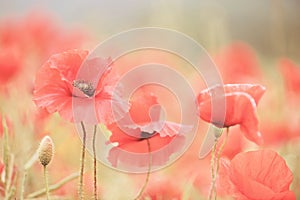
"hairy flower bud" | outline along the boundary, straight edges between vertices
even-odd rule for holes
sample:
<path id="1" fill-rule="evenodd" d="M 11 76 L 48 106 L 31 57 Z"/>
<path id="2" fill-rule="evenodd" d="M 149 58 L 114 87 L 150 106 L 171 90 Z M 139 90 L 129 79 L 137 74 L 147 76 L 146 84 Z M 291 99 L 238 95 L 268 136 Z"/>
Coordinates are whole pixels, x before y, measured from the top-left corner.
<path id="1" fill-rule="evenodd" d="M 39 147 L 38 152 L 38 154 L 40 162 L 43 166 L 47 166 L 50 162 L 53 156 L 54 149 L 54 145 L 52 140 L 49 136 L 45 136 L 42 140 Z"/>

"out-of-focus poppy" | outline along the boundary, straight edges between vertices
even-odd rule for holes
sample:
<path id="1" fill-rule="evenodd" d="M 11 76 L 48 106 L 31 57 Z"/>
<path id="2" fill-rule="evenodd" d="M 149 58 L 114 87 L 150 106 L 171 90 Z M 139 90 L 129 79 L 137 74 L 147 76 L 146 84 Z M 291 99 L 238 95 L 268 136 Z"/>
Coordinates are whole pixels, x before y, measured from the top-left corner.
<path id="1" fill-rule="evenodd" d="M 254 51 L 252 50 L 250 46 L 244 43 L 240 42 L 235 42 L 223 48 L 214 58 L 214 60 L 219 68 L 221 74 L 223 79 L 224 83 L 245 83 L 255 81 L 259 81 L 261 78 L 261 73 L 258 61 Z"/>
<path id="2" fill-rule="evenodd" d="M 163 199 L 168 200 L 178 200 L 182 199 L 183 192 L 181 191 L 179 187 L 179 183 L 175 181 L 169 181 L 173 179 L 170 177 L 169 176 L 167 180 L 164 176 L 163 178 L 161 177 L 153 176 L 150 181 L 147 188 L 143 195 L 142 200 L 148 200 L 146 199 L 157 200 Z"/>
<path id="3" fill-rule="evenodd" d="M 300 67 L 298 66 L 292 61 L 287 58 L 282 58 L 279 62 L 279 69 L 283 78 L 285 84 L 285 88 L 287 92 L 287 94 L 299 94 L 300 92 Z"/>

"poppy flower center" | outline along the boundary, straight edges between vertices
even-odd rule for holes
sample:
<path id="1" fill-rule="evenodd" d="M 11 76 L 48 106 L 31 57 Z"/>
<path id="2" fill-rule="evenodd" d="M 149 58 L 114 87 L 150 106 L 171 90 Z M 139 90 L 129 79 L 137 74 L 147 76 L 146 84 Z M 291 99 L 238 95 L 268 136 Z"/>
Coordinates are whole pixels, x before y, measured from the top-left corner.
<path id="1" fill-rule="evenodd" d="M 77 88 L 82 92 L 89 97 L 92 97 L 94 95 L 95 91 L 95 89 L 93 85 L 92 84 L 92 83 L 82 80 L 74 80 L 73 83 L 73 87 Z"/>
<path id="2" fill-rule="evenodd" d="M 156 131 L 154 131 L 151 133 L 142 131 L 140 135 L 140 140 L 146 139 L 150 138 L 155 135 Z"/>

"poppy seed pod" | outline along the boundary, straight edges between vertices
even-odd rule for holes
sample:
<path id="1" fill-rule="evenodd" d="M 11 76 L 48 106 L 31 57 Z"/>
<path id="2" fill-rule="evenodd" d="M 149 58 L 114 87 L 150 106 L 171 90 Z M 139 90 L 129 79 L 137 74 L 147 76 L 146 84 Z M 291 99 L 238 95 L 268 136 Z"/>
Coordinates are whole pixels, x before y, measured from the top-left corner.
<path id="1" fill-rule="evenodd" d="M 52 140 L 49 136 L 45 136 L 42 140 L 39 147 L 38 152 L 38 154 L 40 162 L 43 166 L 47 166 L 50 162 L 53 156 L 54 149 L 54 145 Z"/>

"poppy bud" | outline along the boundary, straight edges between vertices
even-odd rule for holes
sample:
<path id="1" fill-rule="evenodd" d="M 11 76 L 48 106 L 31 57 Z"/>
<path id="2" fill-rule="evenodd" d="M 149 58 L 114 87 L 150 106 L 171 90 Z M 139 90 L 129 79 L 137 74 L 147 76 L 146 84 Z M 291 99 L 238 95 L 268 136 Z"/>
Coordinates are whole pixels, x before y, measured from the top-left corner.
<path id="1" fill-rule="evenodd" d="M 54 145 L 52 140 L 49 136 L 45 136 L 42 140 L 39 147 L 38 152 L 40 162 L 43 166 L 47 166 L 50 162 L 53 156 L 54 149 Z"/>

